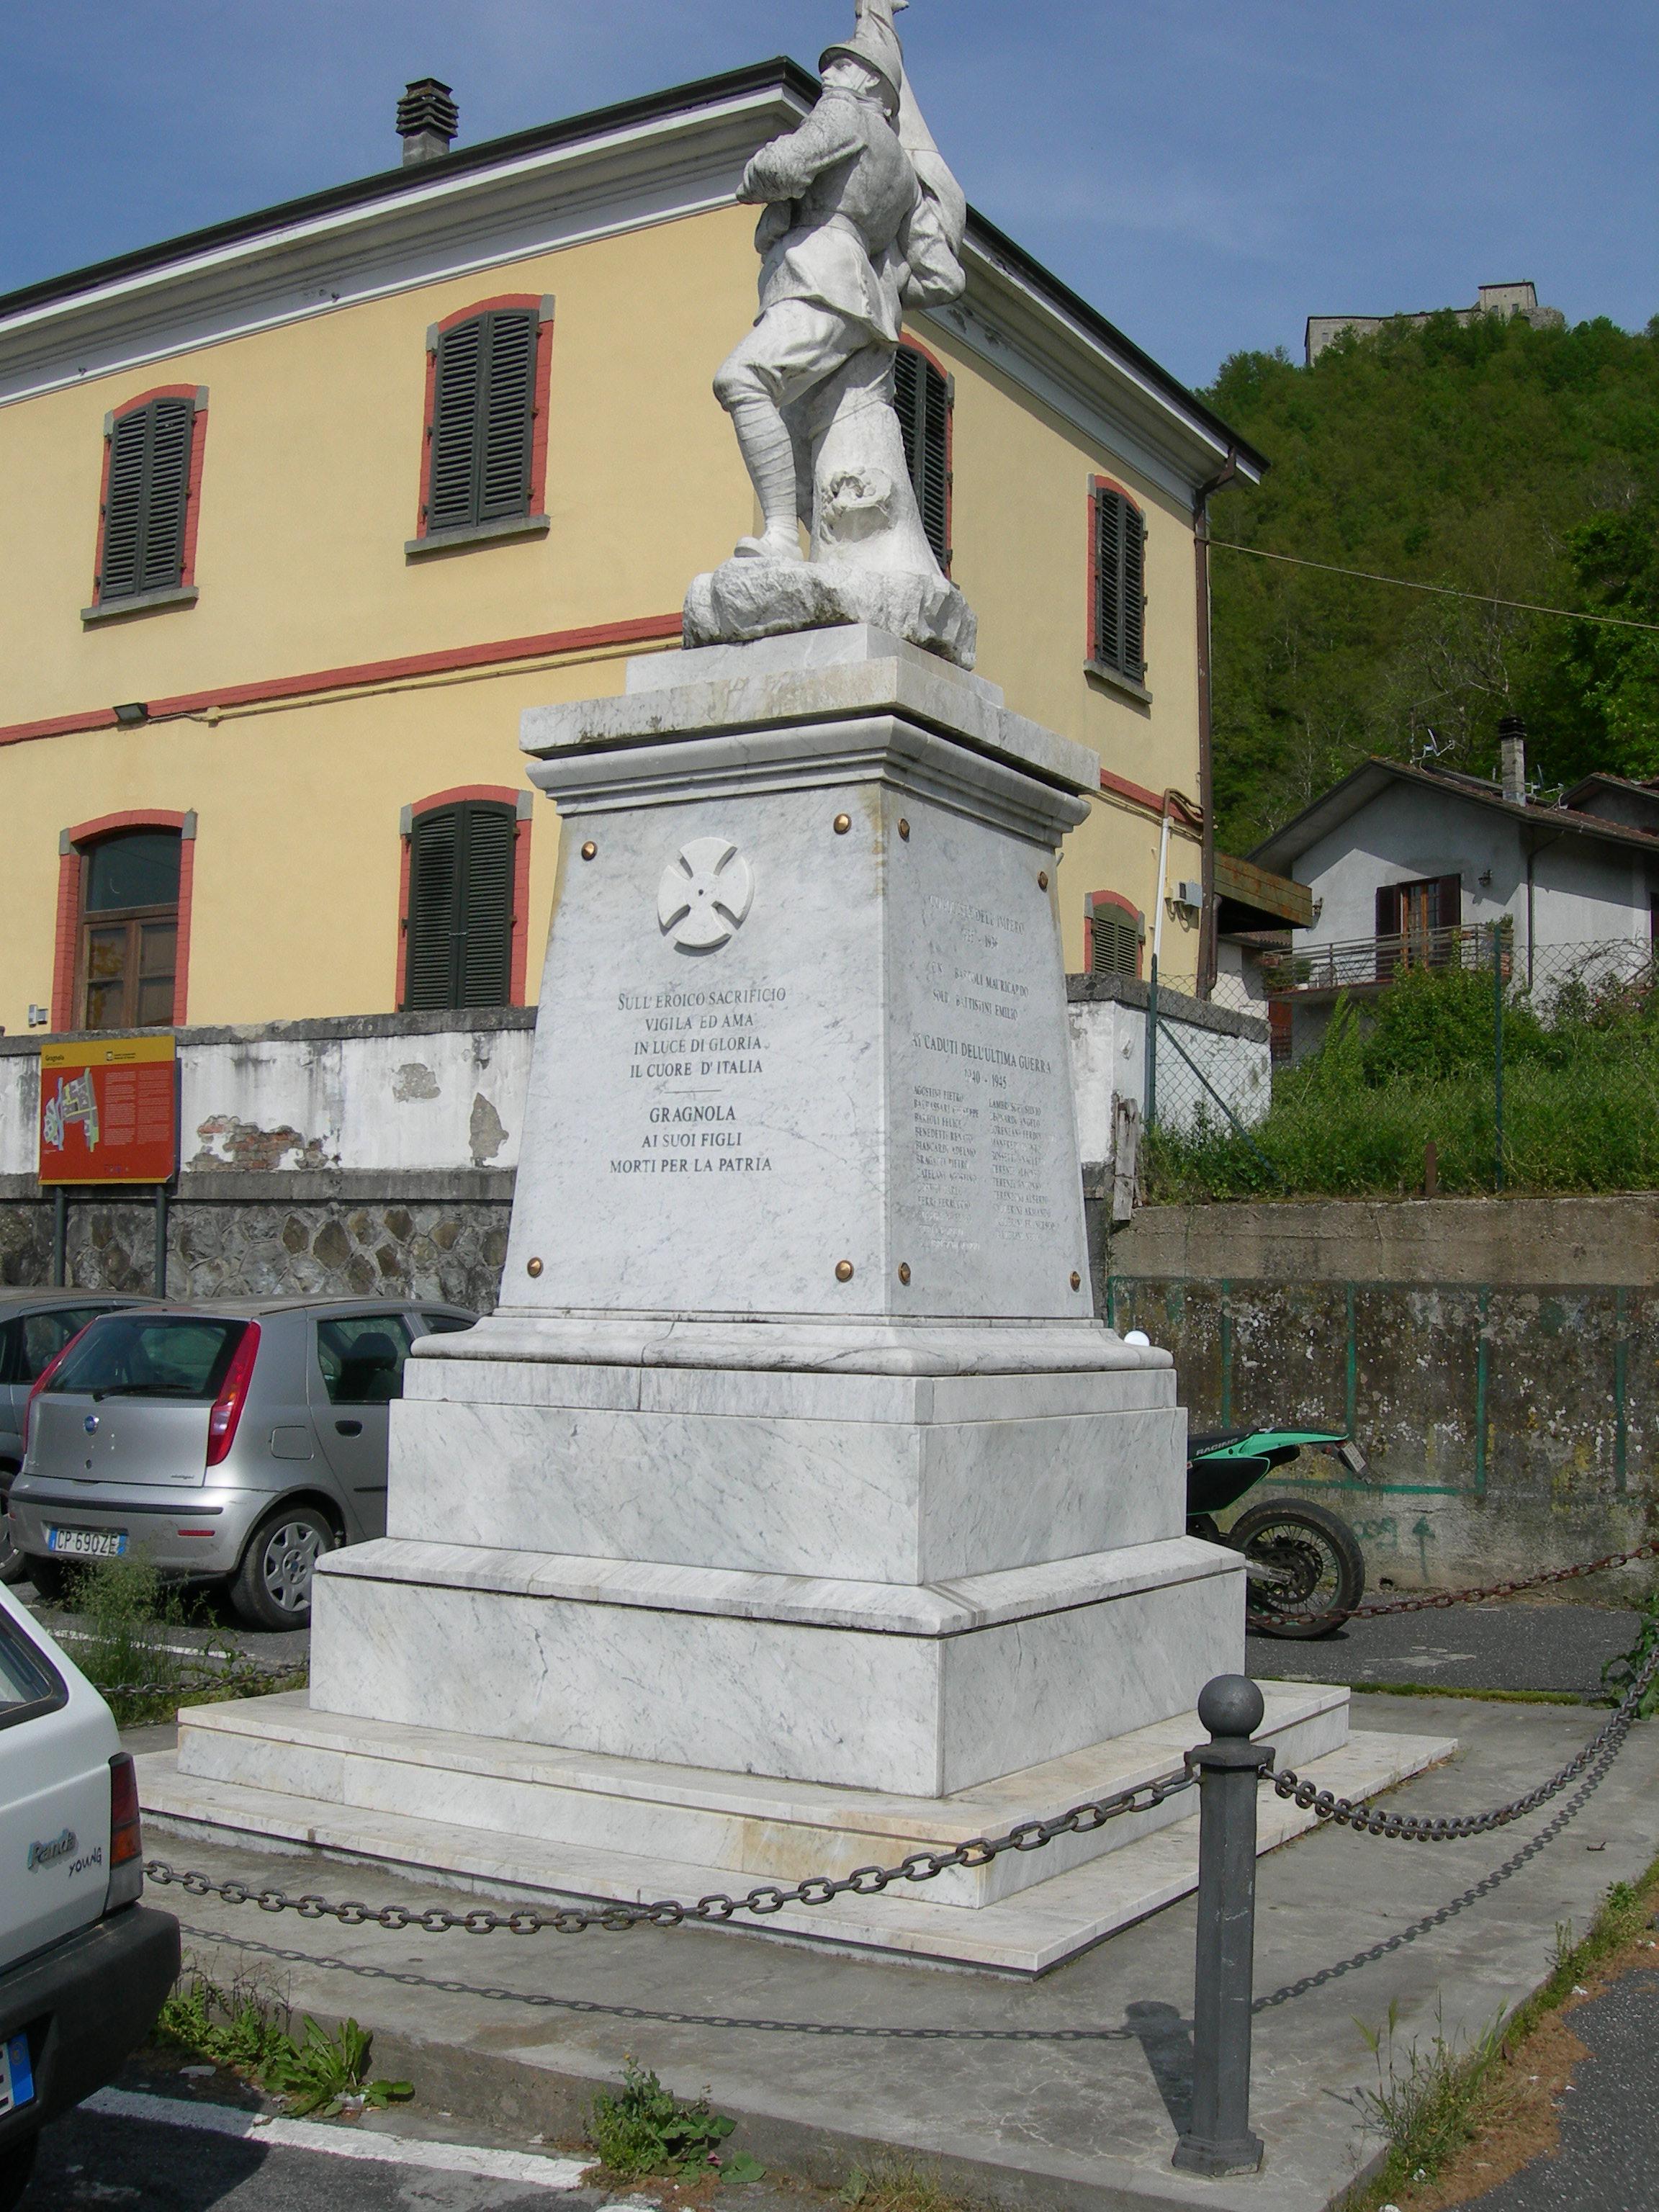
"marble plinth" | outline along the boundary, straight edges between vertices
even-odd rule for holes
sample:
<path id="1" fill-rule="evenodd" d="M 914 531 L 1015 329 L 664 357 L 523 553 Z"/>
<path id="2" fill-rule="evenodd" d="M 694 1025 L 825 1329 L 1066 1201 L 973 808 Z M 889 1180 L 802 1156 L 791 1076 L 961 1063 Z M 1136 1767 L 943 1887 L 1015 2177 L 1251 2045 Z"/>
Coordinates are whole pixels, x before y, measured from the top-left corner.
<path id="1" fill-rule="evenodd" d="M 930 1585 L 814 1578 L 387 1540 L 336 1553 L 320 1564 L 312 1651 L 313 1705 L 329 1711 L 647 1759 L 671 1760 L 695 1748 L 698 1763 L 750 1773 L 935 1797 L 1155 1722 L 1193 1705 L 1205 1681 L 1238 1663 L 1243 1562 L 1223 1548 L 1182 1538 Z"/>
<path id="2" fill-rule="evenodd" d="M 315 1713 L 299 1695 L 189 1710 L 181 1716 L 179 1750 L 139 1759 L 141 1800 L 151 1830 L 279 1849 L 296 1847 L 472 1891 L 546 1901 L 684 1899 L 900 1861 L 907 1853 L 992 1833 L 1174 1771 L 1202 1731 L 1191 1712 L 941 1801 L 829 1789 Z M 1196 1877 L 1196 1823 L 1189 1795 L 1034 1854 L 1007 1853 L 981 1869 L 953 1869 L 933 1882 L 756 1920 L 756 1932 L 1036 1974 L 1192 1889 Z M 1267 1683 L 1263 1733 L 1287 1764 L 1342 1796 L 1365 1796 L 1451 1753 L 1450 1741 L 1368 1733 L 1348 1741 L 1345 1690 Z M 1312 1817 L 1263 1792 L 1259 1843 L 1266 1850 L 1311 1826 Z"/>
<path id="3" fill-rule="evenodd" d="M 930 1377 L 498 1359 L 412 1363 L 407 1398 L 392 1410 L 397 1471 L 387 1535 L 421 1542 L 438 1528 L 458 1545 L 615 1558 L 860 1581 L 921 1583 L 1155 1542 L 1181 1523 L 1185 1422 L 1169 1368 Z"/>

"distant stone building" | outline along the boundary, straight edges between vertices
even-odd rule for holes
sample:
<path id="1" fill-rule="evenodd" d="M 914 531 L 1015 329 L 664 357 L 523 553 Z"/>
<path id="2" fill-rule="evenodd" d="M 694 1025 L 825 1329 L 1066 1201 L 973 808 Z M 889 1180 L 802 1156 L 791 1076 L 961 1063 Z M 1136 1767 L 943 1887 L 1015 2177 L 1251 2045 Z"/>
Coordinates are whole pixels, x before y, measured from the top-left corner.
<path id="1" fill-rule="evenodd" d="M 1522 317 L 1535 327 L 1563 327 L 1565 319 L 1559 308 L 1539 306 L 1534 283 L 1528 281 L 1480 286 L 1475 306 L 1450 310 L 1460 324 L 1467 325 L 1483 316 Z M 1397 319 L 1419 327 L 1426 323 L 1433 311 L 1415 311 L 1398 315 L 1313 315 L 1307 319 L 1305 338 L 1306 362 L 1310 366 L 1338 337 L 1351 331 L 1362 336 L 1374 335 L 1389 321 Z"/>

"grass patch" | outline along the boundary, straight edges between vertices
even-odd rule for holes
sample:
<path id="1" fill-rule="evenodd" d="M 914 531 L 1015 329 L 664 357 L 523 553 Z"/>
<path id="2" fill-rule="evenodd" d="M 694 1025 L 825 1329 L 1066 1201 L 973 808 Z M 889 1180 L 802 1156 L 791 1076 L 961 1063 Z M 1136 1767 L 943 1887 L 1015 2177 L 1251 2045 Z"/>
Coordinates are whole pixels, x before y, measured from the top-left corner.
<path id="1" fill-rule="evenodd" d="M 1612 1884 L 1589 1930 L 1580 1938 L 1568 1923 L 1558 1927 L 1549 1978 L 1528 1998 L 1466 2046 L 1449 2041 L 1439 2031 L 1426 2043 L 1398 2047 L 1394 2010 L 1380 2030 L 1360 2029 L 1377 2063 L 1377 2087 L 1359 2092 L 1362 2110 L 1383 2135 L 1388 2147 L 1380 2171 L 1340 2199 L 1341 2212 L 1377 2212 L 1391 2203 L 1405 2212 L 1439 2212 L 1494 2187 L 1555 2140 L 1554 2097 L 1583 2051 L 1562 2016 L 1633 1966 L 1659 1964 L 1659 1945 L 1650 1932 L 1659 1893 L 1659 1858 L 1637 1882 Z"/>
<path id="2" fill-rule="evenodd" d="M 624 2058 L 623 2086 L 617 2093 L 602 2092 L 594 2099 L 589 2135 L 605 2176 L 623 2180 L 662 2176 L 683 2182 L 714 2178 L 727 2183 L 757 2182 L 764 2178 L 764 2168 L 744 2152 L 724 2153 L 720 2148 L 737 2125 L 730 2117 L 714 2112 L 706 2095 L 688 2103 L 665 2088 L 656 2074 L 629 2056 Z"/>
<path id="3" fill-rule="evenodd" d="M 180 1632 L 203 1626 L 203 1608 L 177 1584 L 167 1581 L 141 1548 L 127 1554 L 74 1568 L 66 1580 L 63 1605 L 80 1623 L 56 1632 L 81 1669 L 110 1701 L 119 1725 L 130 1727 L 172 1717 L 179 1707 L 246 1696 L 270 1686 L 271 1678 L 225 1636 L 213 1633 L 188 1651 L 178 1647 Z M 296 1684 L 307 1677 L 303 1664 L 291 1671 Z"/>
<path id="4" fill-rule="evenodd" d="M 223 2069 L 281 2101 L 294 2115 L 331 2117 L 405 2100 L 414 2096 L 412 2084 L 369 2078 L 372 2036 L 349 2018 L 331 2032 L 307 2014 L 296 2039 L 288 2002 L 252 1977 L 237 1977 L 228 1987 L 216 1982 L 198 1966 L 190 1967 L 167 1996 L 154 2032 L 154 2041 Z"/>
<path id="5" fill-rule="evenodd" d="M 856 2168 L 841 2195 L 842 2202 L 863 2212 L 969 2212 L 973 2201 L 949 2190 L 933 2168 L 893 2154 L 877 2161 L 868 2172 Z"/>
<path id="6" fill-rule="evenodd" d="M 1183 1132 L 1154 1127 L 1144 1139 L 1143 1173 L 1148 1201 L 1168 1203 L 1300 1196 L 1414 1196 L 1422 1188 L 1425 1143 L 1437 1143 L 1438 1185 L 1444 1194 L 1486 1194 L 1494 1186 L 1493 1007 L 1491 974 L 1417 969 L 1399 975 L 1364 1012 L 1340 999 L 1321 1048 L 1274 1075 L 1271 1110 L 1244 1138 L 1222 1116 L 1203 1109 Z M 1543 1018 L 1516 990 L 1505 1006 L 1504 1186 L 1513 1192 L 1610 1192 L 1659 1188 L 1659 994 L 1650 974 L 1638 984 L 1560 990 Z"/>
<path id="7" fill-rule="evenodd" d="M 1418 1681 L 1399 1682 L 1358 1681 L 1347 1686 L 1353 1694 L 1376 1694 L 1420 1698 L 1448 1698 L 1522 1704 L 1583 1706 L 1606 1702 L 1585 1693 L 1495 1688 L 1439 1687 Z"/>

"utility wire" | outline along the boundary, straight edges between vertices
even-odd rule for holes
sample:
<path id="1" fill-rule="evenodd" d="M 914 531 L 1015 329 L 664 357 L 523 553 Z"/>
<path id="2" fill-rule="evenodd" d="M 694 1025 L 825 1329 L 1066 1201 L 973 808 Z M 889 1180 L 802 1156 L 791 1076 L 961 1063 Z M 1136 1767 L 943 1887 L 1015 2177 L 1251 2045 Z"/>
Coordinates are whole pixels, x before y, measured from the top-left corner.
<path id="1" fill-rule="evenodd" d="M 1237 551 L 1261 559 L 1434 594 L 1511 609 L 1659 635 L 1659 624 L 1607 615 L 1557 608 L 1364 571 L 1212 538 L 1205 542 L 1216 548 Z"/>

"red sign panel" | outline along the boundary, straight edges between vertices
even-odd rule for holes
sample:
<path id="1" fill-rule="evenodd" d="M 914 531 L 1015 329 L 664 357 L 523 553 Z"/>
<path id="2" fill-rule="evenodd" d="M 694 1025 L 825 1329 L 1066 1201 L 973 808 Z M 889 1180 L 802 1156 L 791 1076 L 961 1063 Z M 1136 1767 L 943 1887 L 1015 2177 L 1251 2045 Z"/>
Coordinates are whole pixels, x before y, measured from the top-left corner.
<path id="1" fill-rule="evenodd" d="M 176 1044 L 173 1036 L 110 1036 L 98 1041 L 41 1047 L 39 1176 L 41 1184 L 161 1184 L 171 1179 L 177 1164 L 178 1100 Z"/>

